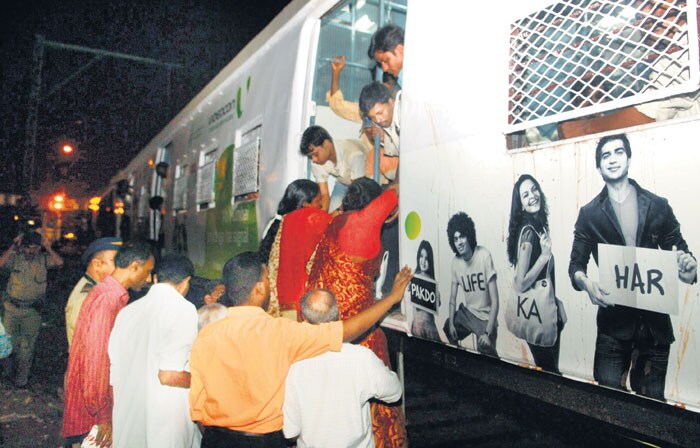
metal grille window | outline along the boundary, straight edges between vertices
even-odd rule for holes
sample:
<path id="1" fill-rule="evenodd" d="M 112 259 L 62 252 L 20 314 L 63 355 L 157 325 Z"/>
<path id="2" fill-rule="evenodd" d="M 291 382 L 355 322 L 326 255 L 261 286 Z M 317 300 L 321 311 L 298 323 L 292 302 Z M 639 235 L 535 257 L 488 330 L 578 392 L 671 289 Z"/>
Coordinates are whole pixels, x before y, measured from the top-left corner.
<path id="1" fill-rule="evenodd" d="M 199 163 L 197 179 L 196 200 L 199 211 L 210 208 L 214 204 L 215 196 L 215 172 L 218 148 L 214 146 L 200 152 L 199 159 Z"/>
<path id="2" fill-rule="evenodd" d="M 147 209 L 146 211 L 148 201 L 147 188 L 145 185 L 142 185 L 139 191 L 138 201 L 137 206 L 137 218 L 146 220 L 145 219 L 147 215 Z"/>
<path id="3" fill-rule="evenodd" d="M 509 71 L 508 132 L 514 132 L 650 101 L 696 90 L 699 84 L 698 64 L 697 6 L 694 1 L 654 0 L 563 0 L 511 24 Z"/>
<path id="4" fill-rule="evenodd" d="M 262 134 L 260 125 L 243 134 L 241 140 L 241 144 L 234 149 L 233 160 L 233 185 L 232 189 L 234 197 L 255 193 L 259 190 L 259 158 L 261 146 L 261 138 Z"/>

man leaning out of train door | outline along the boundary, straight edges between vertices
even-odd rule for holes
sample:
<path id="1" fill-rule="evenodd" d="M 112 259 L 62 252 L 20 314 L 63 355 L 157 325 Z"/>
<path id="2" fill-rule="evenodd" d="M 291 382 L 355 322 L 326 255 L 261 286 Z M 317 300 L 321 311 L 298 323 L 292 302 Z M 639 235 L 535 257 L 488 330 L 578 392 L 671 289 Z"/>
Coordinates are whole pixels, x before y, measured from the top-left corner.
<path id="1" fill-rule="evenodd" d="M 301 155 L 308 157 L 312 163 L 312 172 L 320 188 L 322 207 L 325 211 L 332 211 L 339 207 L 349 186 L 354 180 L 365 176 L 366 154 L 366 147 L 358 140 L 339 140 L 335 142 L 327 130 L 320 126 L 311 126 L 304 131 L 300 146 Z M 335 185 L 331 194 L 329 193 L 328 180 L 330 176 L 335 177 Z"/>

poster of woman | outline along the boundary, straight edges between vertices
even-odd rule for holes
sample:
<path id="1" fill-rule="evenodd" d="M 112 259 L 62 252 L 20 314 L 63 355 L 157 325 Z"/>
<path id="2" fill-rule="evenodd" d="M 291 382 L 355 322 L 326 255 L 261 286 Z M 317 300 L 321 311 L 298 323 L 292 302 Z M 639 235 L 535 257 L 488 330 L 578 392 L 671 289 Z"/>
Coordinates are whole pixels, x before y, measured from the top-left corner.
<path id="1" fill-rule="evenodd" d="M 440 295 L 435 281 L 434 258 L 432 246 L 428 241 L 422 240 L 419 245 L 416 257 L 416 267 L 414 273 L 414 277 L 409 287 L 411 302 L 413 309 L 413 318 L 411 326 L 411 332 L 414 336 L 435 341 L 441 341 L 437 326 L 435 321 L 435 317 L 440 307 Z"/>
<path id="2" fill-rule="evenodd" d="M 537 180 L 529 174 L 522 174 L 513 186 L 508 232 L 507 251 L 509 263 L 514 267 L 513 293 L 506 305 L 506 323 L 509 330 L 517 337 L 526 341 L 534 360 L 535 365 L 550 372 L 559 373 L 560 336 L 566 320 L 563 304 L 556 299 L 555 291 L 554 272 L 555 265 L 549 231 L 548 212 L 546 198 Z"/>

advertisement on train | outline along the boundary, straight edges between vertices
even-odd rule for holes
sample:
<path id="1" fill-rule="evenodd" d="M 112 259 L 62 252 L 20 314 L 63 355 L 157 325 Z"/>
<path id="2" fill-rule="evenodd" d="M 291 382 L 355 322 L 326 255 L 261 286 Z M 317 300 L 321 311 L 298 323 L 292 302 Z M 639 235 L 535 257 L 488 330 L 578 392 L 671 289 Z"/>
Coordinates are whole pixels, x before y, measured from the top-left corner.
<path id="1" fill-rule="evenodd" d="M 162 235 L 165 249 L 187 253 L 193 261 L 199 275 L 219 279 L 224 264 L 233 254 L 257 249 L 260 231 L 269 217 L 274 215 L 278 199 L 287 184 L 280 180 L 295 177 L 300 165 L 296 152 L 284 153 L 278 149 L 290 147 L 291 134 L 277 131 L 299 120 L 296 115 L 290 116 L 291 107 L 282 106 L 278 100 L 283 97 L 287 103 L 300 103 L 301 96 L 292 86 L 300 45 L 301 18 L 287 22 L 272 36 L 265 36 L 269 45 L 246 58 L 238 58 L 218 76 L 170 126 L 170 133 L 165 132 L 154 140 L 160 154 L 172 150 L 162 158 L 173 166 L 174 182 L 172 199 L 166 198 L 164 209 L 172 210 L 175 219 L 165 218 Z M 275 60 L 276 70 L 267 70 L 269 60 Z"/>
<path id="2" fill-rule="evenodd" d="M 696 254 L 700 245 L 700 214 L 695 196 L 700 187 L 696 137 L 699 121 L 696 5 L 677 2 L 631 2 L 623 8 L 612 2 L 563 1 L 558 3 L 542 2 L 541 10 L 525 4 L 465 27 L 460 21 L 474 12 L 454 1 L 452 6 L 463 13 L 441 14 L 421 3 L 412 5 L 407 24 L 401 147 L 402 262 L 415 269 L 416 276 L 406 295 L 409 334 L 532 368 L 645 396 L 698 411 L 700 407 L 700 307 Z M 444 29 L 460 29 L 460 41 L 469 42 L 473 51 L 458 53 L 438 35 L 409 33 L 414 21 L 439 21 Z M 628 108 L 646 120 L 616 124 L 617 113 Z M 461 62 L 461 69 L 441 67 L 446 61 Z"/>

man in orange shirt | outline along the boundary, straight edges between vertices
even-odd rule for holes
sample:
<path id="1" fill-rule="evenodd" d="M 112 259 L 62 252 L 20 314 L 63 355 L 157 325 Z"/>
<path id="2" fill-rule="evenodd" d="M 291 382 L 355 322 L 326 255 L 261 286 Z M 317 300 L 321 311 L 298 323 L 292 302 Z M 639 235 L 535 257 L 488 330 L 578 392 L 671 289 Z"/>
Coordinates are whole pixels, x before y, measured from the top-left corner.
<path id="1" fill-rule="evenodd" d="M 201 331 L 193 346 L 190 359 L 191 381 L 190 398 L 191 418 L 206 427 L 201 447 L 241 446 L 256 447 L 284 447 L 282 410 L 287 372 L 294 362 L 330 351 L 340 351 L 343 342 L 352 341 L 368 330 L 395 304 L 399 302 L 412 275 L 406 267 L 398 273 L 391 293 L 366 310 L 347 320 L 315 325 L 274 318 L 265 313 L 269 299 L 270 286 L 266 267 L 260 263 L 256 253 L 246 252 L 233 257 L 224 267 L 223 276 L 226 292 L 221 302 L 230 306 L 227 317 L 209 325 Z"/>

